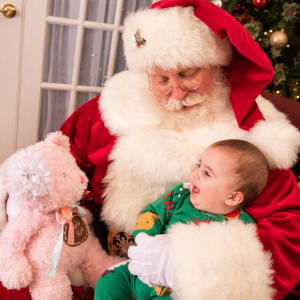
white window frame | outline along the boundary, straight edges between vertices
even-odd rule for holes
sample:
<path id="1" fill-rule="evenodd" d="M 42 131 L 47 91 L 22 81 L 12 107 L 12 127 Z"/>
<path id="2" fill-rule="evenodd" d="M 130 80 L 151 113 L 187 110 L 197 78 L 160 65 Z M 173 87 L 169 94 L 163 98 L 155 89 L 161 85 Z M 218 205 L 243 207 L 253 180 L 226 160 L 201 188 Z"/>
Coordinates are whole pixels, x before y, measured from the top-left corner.
<path id="1" fill-rule="evenodd" d="M 100 23 L 85 20 L 87 6 L 88 0 L 81 0 L 78 19 L 73 19 L 50 16 L 48 16 L 48 1 L 34 0 L 23 0 L 24 4 L 23 17 L 23 36 L 21 64 L 20 83 L 20 90 L 19 111 L 17 137 L 17 149 L 25 147 L 38 141 L 40 117 L 41 95 L 43 89 L 50 90 L 61 90 L 70 92 L 70 98 L 68 112 L 68 116 L 73 113 L 76 107 L 76 99 L 78 92 L 93 93 L 101 93 L 103 87 L 98 87 L 79 85 L 78 82 L 80 67 L 80 61 L 84 32 L 85 29 L 107 30 L 112 31 L 112 35 L 108 67 L 107 80 L 113 75 L 117 52 L 119 34 L 123 29 L 121 23 L 124 0 L 117 0 L 115 13 L 114 24 Z M 77 27 L 77 31 L 73 71 L 71 84 L 63 84 L 43 82 L 43 74 L 44 56 L 46 37 L 47 24 L 69 25 Z"/>

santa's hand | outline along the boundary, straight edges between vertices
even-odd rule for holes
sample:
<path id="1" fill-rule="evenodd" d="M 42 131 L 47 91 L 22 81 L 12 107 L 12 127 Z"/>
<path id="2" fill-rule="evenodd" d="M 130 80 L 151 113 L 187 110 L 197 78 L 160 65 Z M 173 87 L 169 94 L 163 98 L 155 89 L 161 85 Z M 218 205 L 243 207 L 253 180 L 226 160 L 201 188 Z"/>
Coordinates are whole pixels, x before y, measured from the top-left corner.
<path id="1" fill-rule="evenodd" d="M 139 233 L 136 237 L 136 246 L 130 246 L 128 251 L 128 255 L 131 259 L 131 262 L 129 264 L 129 270 L 133 275 L 137 275 L 140 280 L 146 284 L 152 287 L 156 285 L 162 286 L 166 286 L 172 288 L 173 284 L 172 272 L 170 270 L 169 243 L 167 234 L 162 235 L 150 236 L 144 233 Z"/>

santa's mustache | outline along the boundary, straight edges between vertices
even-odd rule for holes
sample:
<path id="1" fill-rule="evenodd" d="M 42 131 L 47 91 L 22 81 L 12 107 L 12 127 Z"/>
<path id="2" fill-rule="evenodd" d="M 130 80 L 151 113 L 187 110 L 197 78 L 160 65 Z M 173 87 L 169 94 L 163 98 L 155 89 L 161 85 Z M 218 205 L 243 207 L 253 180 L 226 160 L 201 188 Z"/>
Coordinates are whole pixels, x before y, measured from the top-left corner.
<path id="1" fill-rule="evenodd" d="M 200 93 L 194 92 L 190 92 L 181 100 L 177 100 L 172 97 L 169 100 L 164 106 L 166 110 L 171 111 L 178 111 L 185 107 L 189 107 L 197 104 L 201 104 L 203 102 L 207 100 L 208 96 L 206 95 L 201 95 Z"/>

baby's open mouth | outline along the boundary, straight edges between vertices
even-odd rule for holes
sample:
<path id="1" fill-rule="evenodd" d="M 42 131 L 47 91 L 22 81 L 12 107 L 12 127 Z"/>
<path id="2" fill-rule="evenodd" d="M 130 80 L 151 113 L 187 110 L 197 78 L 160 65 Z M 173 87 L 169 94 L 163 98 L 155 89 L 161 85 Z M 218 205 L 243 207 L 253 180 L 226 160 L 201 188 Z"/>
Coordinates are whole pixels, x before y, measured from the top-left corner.
<path id="1" fill-rule="evenodd" d="M 200 191 L 198 187 L 193 183 L 191 182 L 190 184 L 191 188 L 191 192 L 194 193 L 199 193 Z"/>
<path id="2" fill-rule="evenodd" d="M 199 193 L 199 190 L 195 185 L 192 190 L 194 193 Z"/>

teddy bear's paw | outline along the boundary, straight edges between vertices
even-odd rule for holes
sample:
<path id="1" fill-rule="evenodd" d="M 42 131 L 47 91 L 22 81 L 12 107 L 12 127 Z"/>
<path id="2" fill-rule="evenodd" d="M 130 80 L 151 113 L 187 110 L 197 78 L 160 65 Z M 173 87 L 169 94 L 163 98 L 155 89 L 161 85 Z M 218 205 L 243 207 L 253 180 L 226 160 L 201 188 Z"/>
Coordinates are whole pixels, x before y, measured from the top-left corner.
<path id="1" fill-rule="evenodd" d="M 42 300 L 48 299 L 55 300 L 72 300 L 72 291 L 70 282 L 66 274 L 64 274 L 57 272 L 55 279 L 50 279 L 44 276 L 46 274 L 43 272 L 41 273 L 37 272 L 36 277 L 39 278 L 29 285 L 29 290 L 33 299 Z"/>
<path id="2" fill-rule="evenodd" d="M 3 285 L 8 289 L 18 289 L 27 287 L 33 279 L 31 273 L 19 273 L 17 274 L 13 273 L 11 274 L 7 274 L 6 278 L 5 278 L 1 280 Z"/>
<path id="3" fill-rule="evenodd" d="M 18 261 L 13 263 L 14 264 L 8 262 L 5 266 L 0 272 L 0 279 L 2 283 L 6 288 L 11 289 L 18 289 L 26 287 L 33 281 L 32 269 L 28 262 L 26 258 L 21 256 L 22 257 L 19 257 Z"/>
<path id="4" fill-rule="evenodd" d="M 72 292 L 71 288 L 65 289 L 67 290 L 57 291 L 55 288 L 49 289 L 49 287 L 44 287 L 46 288 L 38 289 L 39 288 L 30 289 L 30 292 L 33 299 L 38 299 L 43 300 L 47 299 L 56 300 L 72 300 Z"/>

